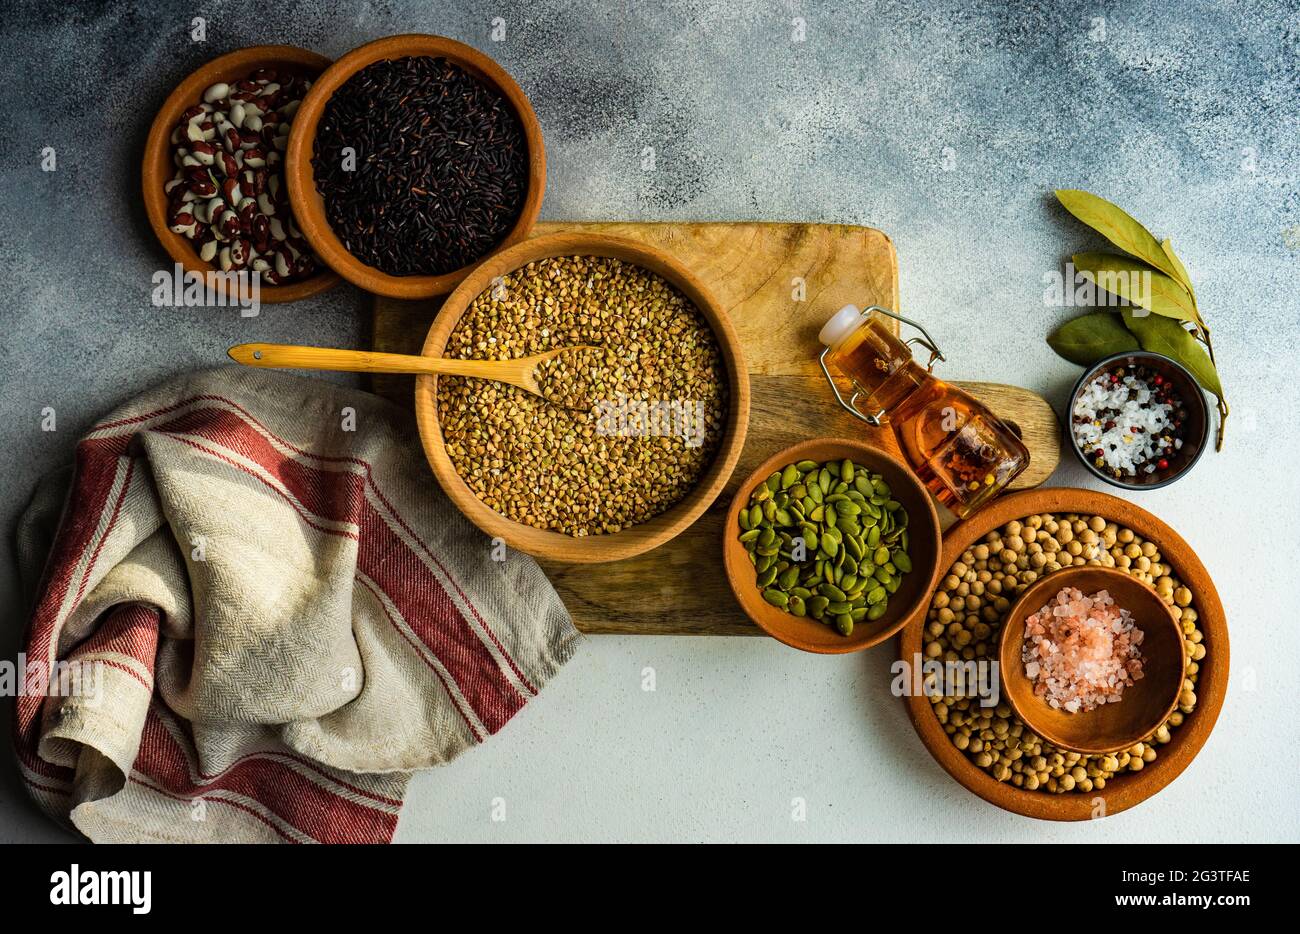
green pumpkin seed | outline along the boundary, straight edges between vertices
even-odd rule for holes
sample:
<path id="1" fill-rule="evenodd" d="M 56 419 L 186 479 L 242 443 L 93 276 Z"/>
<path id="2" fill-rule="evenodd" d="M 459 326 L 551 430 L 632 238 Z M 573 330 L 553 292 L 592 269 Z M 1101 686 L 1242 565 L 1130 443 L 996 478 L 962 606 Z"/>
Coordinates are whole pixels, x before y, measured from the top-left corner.
<path id="1" fill-rule="evenodd" d="M 887 594 L 886 589 L 882 586 L 877 586 L 865 594 L 866 602 L 870 605 L 875 605 L 886 599 Z"/>
<path id="2" fill-rule="evenodd" d="M 779 571 L 775 565 L 771 565 L 757 576 L 757 585 L 760 589 L 770 587 L 776 579 Z"/>
<path id="3" fill-rule="evenodd" d="M 844 636 L 850 636 L 854 626 L 854 622 L 850 614 L 846 613 L 842 613 L 836 616 L 836 627 L 840 634 Z"/>
<path id="4" fill-rule="evenodd" d="M 781 572 L 778 579 L 778 584 L 782 590 L 787 591 L 798 583 L 799 568 L 795 566 L 791 566 Z"/>
<path id="5" fill-rule="evenodd" d="M 787 610 L 793 615 L 797 617 L 802 617 L 806 616 L 806 607 L 803 599 L 792 594 L 789 598 Z"/>
<path id="6" fill-rule="evenodd" d="M 769 588 L 764 590 L 762 595 L 765 600 L 772 605 L 782 608 L 787 607 L 789 600 L 788 596 L 783 592 Z"/>
<path id="7" fill-rule="evenodd" d="M 846 594 L 853 591 L 858 581 L 857 575 L 852 572 L 844 574 L 838 582 L 837 580 L 837 584 Z"/>
<path id="8" fill-rule="evenodd" d="M 833 600 L 842 601 L 846 598 L 843 590 L 833 584 L 828 582 L 819 586 L 819 592 L 823 595 Z"/>
<path id="9" fill-rule="evenodd" d="M 780 488 L 787 489 L 793 486 L 800 478 L 800 474 L 796 466 L 792 464 L 784 468 L 779 476 Z"/>
<path id="10" fill-rule="evenodd" d="M 850 613 L 851 618 L 855 623 L 863 620 L 867 615 L 870 608 L 864 606 L 862 607 L 855 607 Z"/>
<path id="11" fill-rule="evenodd" d="M 883 602 L 870 607 L 866 615 L 867 621 L 874 621 L 883 616 L 887 608 L 886 604 Z"/>
<path id="12" fill-rule="evenodd" d="M 750 528 L 756 528 L 760 526 L 763 520 L 763 514 L 761 504 L 755 504 L 750 508 L 749 515 Z"/>
<path id="13" fill-rule="evenodd" d="M 817 462 L 810 460 L 801 460 L 794 465 L 802 473 L 807 473 L 818 468 L 820 466 Z"/>
<path id="14" fill-rule="evenodd" d="M 854 560 L 860 562 L 865 553 L 860 536 L 855 534 L 846 536 L 844 540 L 844 546 L 848 553 Z"/>
<path id="15" fill-rule="evenodd" d="M 818 619 L 822 618 L 830 601 L 824 596 L 817 595 L 810 598 L 806 601 L 806 606 L 808 611 L 811 616 Z"/>

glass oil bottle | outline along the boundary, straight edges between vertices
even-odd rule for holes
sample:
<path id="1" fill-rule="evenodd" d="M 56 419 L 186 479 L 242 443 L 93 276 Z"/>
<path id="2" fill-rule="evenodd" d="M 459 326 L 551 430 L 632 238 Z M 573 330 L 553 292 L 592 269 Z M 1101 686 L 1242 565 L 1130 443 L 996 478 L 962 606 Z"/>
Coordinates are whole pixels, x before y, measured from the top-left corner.
<path id="1" fill-rule="evenodd" d="M 822 369 L 839 403 L 855 417 L 875 427 L 891 427 L 908 463 L 934 497 L 960 518 L 966 518 L 999 493 L 1028 466 L 1030 454 L 1016 433 L 990 410 L 967 393 L 935 376 L 931 371 L 935 361 L 945 359 L 922 326 L 875 305 L 863 311 L 850 304 L 841 309 L 823 327 L 818 337 L 825 347 L 820 356 Z M 886 318 L 892 318 L 918 329 L 924 337 L 903 341 L 894 334 Z M 930 362 L 924 368 L 914 360 L 910 346 L 915 343 L 930 351 Z M 845 401 L 832 377 L 832 373 L 851 379 L 853 392 Z"/>

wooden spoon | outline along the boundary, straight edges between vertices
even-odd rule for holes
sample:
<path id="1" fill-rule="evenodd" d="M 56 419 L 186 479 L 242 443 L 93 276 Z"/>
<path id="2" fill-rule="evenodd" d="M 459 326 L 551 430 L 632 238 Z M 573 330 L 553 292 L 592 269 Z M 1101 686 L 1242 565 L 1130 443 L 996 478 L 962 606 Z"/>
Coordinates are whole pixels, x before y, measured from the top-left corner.
<path id="1" fill-rule="evenodd" d="M 513 385 L 557 405 L 542 393 L 536 374 L 540 366 L 565 352 L 590 349 L 588 345 L 566 347 L 529 357 L 506 360 L 467 360 L 367 351 L 262 343 L 246 343 L 229 348 L 228 354 L 235 361 L 245 366 L 414 375 L 448 375 L 480 378 Z"/>

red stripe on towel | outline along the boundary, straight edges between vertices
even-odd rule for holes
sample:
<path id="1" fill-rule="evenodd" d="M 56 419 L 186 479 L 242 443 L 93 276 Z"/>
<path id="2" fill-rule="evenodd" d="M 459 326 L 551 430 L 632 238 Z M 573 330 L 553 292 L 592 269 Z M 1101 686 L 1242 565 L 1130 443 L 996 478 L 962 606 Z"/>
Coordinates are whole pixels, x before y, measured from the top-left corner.
<path id="1" fill-rule="evenodd" d="M 191 776 L 191 758 L 167 728 L 156 708 L 151 708 L 144 726 L 139 755 L 133 767 L 169 792 L 189 800 L 220 790 L 250 798 L 305 834 L 321 842 L 387 842 L 395 831 L 397 815 L 342 797 L 294 769 L 268 759 L 253 759 L 228 768 L 211 780 L 196 783 Z"/>
<path id="2" fill-rule="evenodd" d="M 130 604 L 116 607 L 106 615 L 95 632 L 71 651 L 70 657 L 101 653 L 110 653 L 129 656 L 137 661 L 152 674 L 155 668 L 160 619 L 157 609 L 139 604 Z"/>
<path id="3" fill-rule="evenodd" d="M 70 502 L 85 502 L 85 508 L 63 517 L 47 562 L 39 597 L 26 637 L 24 651 L 29 663 L 47 664 L 52 655 L 52 642 L 63 604 L 72 585 L 82 558 L 91 547 L 105 513 L 119 470 L 119 459 L 84 443 L 79 445 Z M 38 756 L 40 713 L 45 697 L 21 692 L 15 700 L 14 743 L 19 760 L 30 770 L 42 776 L 70 781 L 73 770 L 46 762 Z M 104 542 L 111 533 L 130 483 L 133 467 L 128 461 L 124 469 L 124 478 L 106 527 L 83 573 L 77 596 L 68 610 L 69 615 L 76 608 Z"/>

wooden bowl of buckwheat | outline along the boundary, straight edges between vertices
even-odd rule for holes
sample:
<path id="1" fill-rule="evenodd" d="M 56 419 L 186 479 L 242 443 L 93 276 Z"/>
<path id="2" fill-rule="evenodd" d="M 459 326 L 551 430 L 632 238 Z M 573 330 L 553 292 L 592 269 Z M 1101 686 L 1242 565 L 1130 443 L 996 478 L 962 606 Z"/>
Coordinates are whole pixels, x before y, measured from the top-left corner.
<path id="1" fill-rule="evenodd" d="M 489 535 L 533 556 L 578 563 L 621 560 L 652 549 L 681 533 L 712 504 L 728 480 L 743 447 L 749 412 L 749 382 L 739 340 L 722 308 L 690 271 L 660 250 L 628 240 L 588 234 L 560 234 L 528 240 L 493 256 L 474 270 L 446 300 L 424 343 L 423 355 L 469 359 L 512 359 L 572 347 L 537 375 L 544 398 L 498 383 L 459 377 L 418 377 L 415 390 L 416 415 L 426 456 L 441 486 L 466 516 Z"/>

